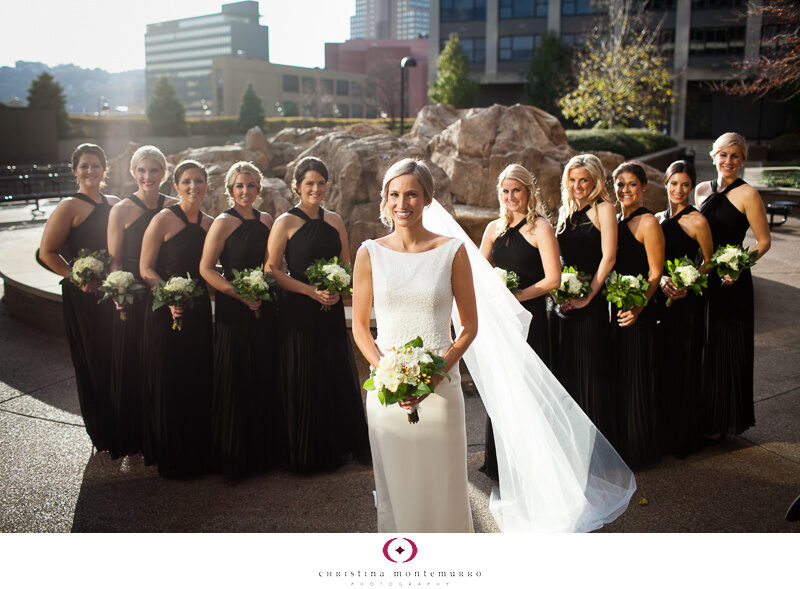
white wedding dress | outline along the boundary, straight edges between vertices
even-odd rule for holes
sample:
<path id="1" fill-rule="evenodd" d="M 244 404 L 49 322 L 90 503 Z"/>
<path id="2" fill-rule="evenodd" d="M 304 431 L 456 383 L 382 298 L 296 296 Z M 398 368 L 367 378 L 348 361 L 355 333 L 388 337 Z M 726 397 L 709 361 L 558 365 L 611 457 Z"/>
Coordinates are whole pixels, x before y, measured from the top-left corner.
<path id="1" fill-rule="evenodd" d="M 366 406 L 376 488 L 379 532 L 395 533 L 448 532 L 472 532 L 473 528 L 467 481 L 465 413 L 457 363 L 449 372 L 451 381 L 443 380 L 432 394 L 419 404 L 419 423 L 409 424 L 405 410 L 396 404 L 386 407 L 381 405 L 374 390 L 368 392 Z M 382 352 L 421 337 L 426 348 L 440 355 L 452 344 L 450 319 L 453 308 L 451 277 L 454 257 L 462 241 L 452 238 L 447 243 L 426 252 L 408 253 L 391 250 L 371 240 L 364 242 L 371 259 L 374 307 L 377 326 L 377 346 Z"/>

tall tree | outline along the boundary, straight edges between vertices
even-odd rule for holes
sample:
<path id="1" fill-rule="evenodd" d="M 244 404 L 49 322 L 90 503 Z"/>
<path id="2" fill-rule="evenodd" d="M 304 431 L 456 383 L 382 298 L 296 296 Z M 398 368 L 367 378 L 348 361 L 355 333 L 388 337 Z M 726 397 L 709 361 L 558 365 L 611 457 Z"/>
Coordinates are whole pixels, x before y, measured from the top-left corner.
<path id="1" fill-rule="evenodd" d="M 56 120 L 58 136 L 64 138 L 69 132 L 71 127 L 68 114 L 66 108 L 66 101 L 62 86 L 54 78 L 49 72 L 42 72 L 37 78 L 32 81 L 28 91 L 28 108 L 35 109 L 52 109 L 56 111 Z"/>
<path id="2" fill-rule="evenodd" d="M 472 106 L 472 102 L 478 90 L 479 83 L 471 79 L 469 73 L 469 64 L 465 53 L 459 43 L 458 34 L 452 33 L 449 38 L 437 61 L 437 79 L 429 84 L 429 98 L 433 103 L 449 104 L 457 108 L 467 108 Z"/>
<path id="3" fill-rule="evenodd" d="M 564 118 L 558 101 L 574 87 L 574 78 L 572 68 L 573 56 L 571 48 L 563 44 L 557 34 L 551 30 L 542 39 L 540 46 L 533 52 L 527 69 L 524 99 L 525 103 L 542 109 L 560 118 Z"/>
<path id="4" fill-rule="evenodd" d="M 155 134 L 170 135 L 186 135 L 188 130 L 185 118 L 185 108 L 178 96 L 175 88 L 166 76 L 162 76 L 157 82 L 154 88 L 152 97 L 147 107 L 147 115 Z"/>
<path id="5" fill-rule="evenodd" d="M 252 83 L 248 83 L 247 87 L 243 93 L 240 104 L 238 118 L 238 124 L 241 132 L 245 133 L 251 128 L 257 126 L 263 129 L 265 120 L 265 112 L 261 99 L 256 93 Z"/>
<path id="6" fill-rule="evenodd" d="M 760 97 L 770 94 L 788 101 L 800 97 L 800 7 L 795 0 L 772 0 L 768 2 L 761 0 L 747 3 L 748 16 L 760 16 L 763 20 L 762 27 L 767 31 L 762 37 L 759 55 L 752 59 L 745 59 L 733 64 L 739 75 L 735 79 L 712 83 L 712 87 L 732 95 L 741 96 L 750 95 Z"/>
<path id="7" fill-rule="evenodd" d="M 660 53 L 657 42 L 661 26 L 650 27 L 644 11 L 645 5 L 631 0 L 605 0 L 600 4 L 604 5 L 608 14 L 596 21 L 575 63 L 577 87 L 559 100 L 565 116 L 583 126 L 591 124 L 610 128 L 640 122 L 653 129 L 668 122 L 669 108 L 673 99 L 671 74 L 667 68 L 666 60 Z"/>

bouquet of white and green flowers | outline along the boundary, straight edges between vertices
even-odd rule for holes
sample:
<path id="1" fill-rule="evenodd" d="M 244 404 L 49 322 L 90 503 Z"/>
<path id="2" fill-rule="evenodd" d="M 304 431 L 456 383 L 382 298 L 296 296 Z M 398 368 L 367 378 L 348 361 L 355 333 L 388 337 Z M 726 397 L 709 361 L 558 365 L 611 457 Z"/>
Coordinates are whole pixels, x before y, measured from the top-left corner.
<path id="1" fill-rule="evenodd" d="M 450 380 L 450 376 L 444 370 L 446 363 L 444 359 L 425 349 L 421 338 L 417 337 L 403 346 L 392 349 L 380 359 L 378 366 L 372 369 L 369 379 L 363 385 L 365 390 L 378 390 L 378 400 L 386 407 L 410 396 L 421 396 L 432 393 L 431 380 L 434 375 L 439 374 Z M 419 422 L 418 408 L 416 407 L 408 413 L 408 421 L 413 424 Z"/>
<path id="2" fill-rule="evenodd" d="M 120 307 L 122 307 L 127 304 L 133 304 L 135 298 L 144 294 L 147 290 L 147 286 L 142 282 L 135 280 L 133 273 L 125 271 L 114 271 L 107 276 L 99 288 L 99 290 L 105 294 L 97 303 L 110 299 Z M 128 318 L 125 308 L 120 308 L 120 315 L 120 319 L 124 321 Z"/>
<path id="3" fill-rule="evenodd" d="M 352 271 L 349 264 L 340 264 L 338 258 L 335 256 L 329 260 L 323 259 L 315 260 L 307 269 L 305 273 L 309 283 L 319 290 L 324 291 L 340 293 L 351 293 Z M 332 308 L 327 305 L 323 305 L 321 309 L 328 311 Z"/>
<path id="4" fill-rule="evenodd" d="M 151 309 L 154 311 L 166 305 L 171 306 L 192 307 L 195 298 L 202 296 L 206 289 L 202 286 L 187 273 L 187 278 L 177 276 L 169 278 L 165 283 L 163 280 L 157 282 L 152 289 L 154 301 Z M 182 318 L 174 318 L 171 329 L 180 331 L 182 328 Z"/>
<path id="5" fill-rule="evenodd" d="M 724 278 L 725 275 L 729 275 L 733 280 L 737 280 L 741 272 L 755 265 L 758 252 L 758 250 L 749 251 L 749 248 L 730 245 L 720 245 L 711 258 L 707 267 L 715 267 L 720 278 Z"/>
<path id="6" fill-rule="evenodd" d="M 560 286 L 552 291 L 554 299 L 558 303 L 564 303 L 571 299 L 582 299 L 587 297 L 591 291 L 591 282 L 592 276 L 586 273 L 580 272 L 571 266 L 567 266 L 562 270 Z"/>
<path id="7" fill-rule="evenodd" d="M 499 267 L 495 267 L 494 270 L 497 275 L 508 289 L 511 291 L 513 291 L 519 288 L 519 276 L 513 271 L 504 269 Z"/>
<path id="8" fill-rule="evenodd" d="M 72 263 L 67 279 L 77 287 L 81 289 L 88 283 L 92 281 L 102 281 L 108 272 L 108 268 L 111 262 L 111 257 L 106 250 L 92 251 L 84 248 L 79 251 L 78 256 Z"/>
<path id="9" fill-rule="evenodd" d="M 627 275 L 622 275 L 612 270 L 609 276 L 603 291 L 607 300 L 622 309 L 630 309 L 635 306 L 646 306 L 648 302 L 646 293 L 650 285 L 639 273 L 637 276 Z"/>
<path id="10" fill-rule="evenodd" d="M 234 278 L 231 282 L 235 293 L 244 299 L 248 301 L 254 302 L 259 300 L 264 301 L 269 301 L 273 299 L 269 289 L 276 283 L 270 274 L 266 273 L 260 268 L 254 268 L 240 271 L 233 270 Z M 260 309 L 254 311 L 256 318 L 260 318 Z"/>
<path id="11" fill-rule="evenodd" d="M 686 255 L 681 258 L 666 262 L 666 266 L 669 277 L 677 289 L 690 291 L 697 295 L 702 295 L 702 289 L 707 287 L 707 276 L 698 271 L 698 267 L 693 264 Z M 671 306 L 673 300 L 669 297 L 666 302 L 667 307 Z"/>

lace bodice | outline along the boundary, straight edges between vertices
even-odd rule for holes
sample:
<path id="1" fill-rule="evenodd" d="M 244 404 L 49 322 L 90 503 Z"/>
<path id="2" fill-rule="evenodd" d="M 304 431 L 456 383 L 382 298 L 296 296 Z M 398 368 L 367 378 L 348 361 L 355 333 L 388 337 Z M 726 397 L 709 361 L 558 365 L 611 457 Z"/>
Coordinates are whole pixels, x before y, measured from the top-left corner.
<path id="1" fill-rule="evenodd" d="M 452 341 L 450 320 L 453 303 L 453 294 L 451 280 L 454 256 L 461 244 L 458 239 L 452 239 L 446 243 L 427 252 L 413 253 L 398 252 L 382 246 L 369 239 L 365 243 L 371 258 L 373 286 L 373 301 L 378 333 L 376 344 L 383 350 L 406 343 L 420 335 L 425 347 L 432 350 L 447 348 Z"/>

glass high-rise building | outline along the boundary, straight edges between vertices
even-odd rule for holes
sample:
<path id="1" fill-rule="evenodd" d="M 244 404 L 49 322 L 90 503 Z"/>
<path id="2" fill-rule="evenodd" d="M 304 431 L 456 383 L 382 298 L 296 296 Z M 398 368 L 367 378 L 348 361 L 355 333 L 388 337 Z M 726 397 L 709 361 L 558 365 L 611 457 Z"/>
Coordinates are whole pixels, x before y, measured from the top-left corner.
<path id="1" fill-rule="evenodd" d="M 350 19 L 350 39 L 392 39 L 407 40 L 428 37 L 430 17 L 430 0 L 355 0 L 355 13 Z"/>
<path id="2" fill-rule="evenodd" d="M 268 27 L 259 24 L 259 5 L 257 1 L 247 0 L 222 5 L 220 13 L 175 20 L 147 25 L 145 37 L 146 73 L 148 101 L 158 79 L 166 75 L 176 88 L 179 97 L 186 107 L 188 116 L 197 116 L 213 111 L 213 87 L 211 78 L 212 58 L 222 56 L 268 61 Z"/>

